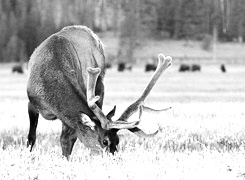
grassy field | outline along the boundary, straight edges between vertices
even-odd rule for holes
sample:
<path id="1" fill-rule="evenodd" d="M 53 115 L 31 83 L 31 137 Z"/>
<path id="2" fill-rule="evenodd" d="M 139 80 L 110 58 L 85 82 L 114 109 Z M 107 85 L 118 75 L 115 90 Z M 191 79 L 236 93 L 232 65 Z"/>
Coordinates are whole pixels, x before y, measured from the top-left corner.
<path id="1" fill-rule="evenodd" d="M 160 132 L 156 137 L 149 139 L 140 138 L 127 131 L 120 131 L 120 137 L 119 152 L 113 156 L 106 154 L 91 156 L 89 150 L 78 141 L 76 143 L 70 161 L 68 161 L 61 156 L 61 149 L 59 143 L 59 138 L 61 127 L 60 121 L 47 121 L 40 117 L 37 132 L 37 140 L 34 151 L 30 153 L 26 146 L 26 141 L 29 125 L 27 110 L 26 83 L 26 75 L 11 74 L 11 65 L 0 65 L 0 179 L 141 179 L 187 179 L 245 179 L 245 173 L 245 105 L 245 66 L 228 65 L 226 74 L 222 73 L 217 65 L 203 65 L 201 73 L 178 73 L 178 65 L 174 64 L 161 78 L 147 99 L 146 105 L 156 108 L 172 106 L 172 110 L 157 115 L 143 114 L 141 127 L 150 133 L 160 126 Z M 152 73 L 145 73 L 142 67 L 133 68 L 132 72 L 118 73 L 115 68 L 107 70 L 105 82 L 106 90 L 105 95 L 104 112 L 109 111 L 116 103 L 118 110 L 115 118 L 134 100 L 140 95 Z M 132 119 L 137 118 L 133 115 Z"/>

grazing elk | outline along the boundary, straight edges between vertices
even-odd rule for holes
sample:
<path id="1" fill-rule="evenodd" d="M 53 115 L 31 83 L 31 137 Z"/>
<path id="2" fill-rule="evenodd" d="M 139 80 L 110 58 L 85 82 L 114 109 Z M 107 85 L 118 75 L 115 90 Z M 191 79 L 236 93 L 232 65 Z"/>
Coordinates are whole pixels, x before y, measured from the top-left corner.
<path id="1" fill-rule="evenodd" d="M 142 111 L 161 112 L 167 109 L 155 110 L 144 106 L 143 103 L 160 76 L 171 64 L 171 57 L 166 57 L 162 54 L 158 54 L 158 66 L 152 77 L 140 98 L 128 107 L 116 121 L 111 120 L 116 110 L 116 106 L 106 115 L 102 112 L 102 108 L 104 95 L 104 87 L 103 82 L 105 71 L 105 61 L 103 45 L 97 36 L 88 28 L 84 26 L 69 26 L 57 33 L 52 35 L 43 42 L 33 53 L 29 62 L 29 73 L 27 85 L 27 92 L 29 100 L 28 109 L 30 124 L 27 145 L 32 151 L 36 138 L 36 130 L 38 122 L 39 112 L 46 120 L 51 120 L 60 119 L 62 123 L 62 130 L 60 140 L 63 155 L 69 158 L 74 144 L 77 138 L 87 147 L 96 152 L 100 152 L 104 149 L 114 154 L 119 143 L 119 139 L 117 132 L 121 129 L 127 129 L 139 136 L 149 137 L 154 136 L 157 132 L 150 134 L 146 133 L 138 127 L 142 113 Z M 139 110 L 139 119 L 134 122 L 127 121 L 130 116 Z"/>

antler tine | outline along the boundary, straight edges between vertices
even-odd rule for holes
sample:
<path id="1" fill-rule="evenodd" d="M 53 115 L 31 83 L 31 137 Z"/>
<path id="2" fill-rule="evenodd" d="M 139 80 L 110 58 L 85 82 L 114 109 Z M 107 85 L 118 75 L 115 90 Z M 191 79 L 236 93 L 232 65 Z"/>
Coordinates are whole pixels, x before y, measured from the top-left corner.
<path id="1" fill-rule="evenodd" d="M 154 137 L 158 132 L 158 130 L 153 133 L 148 134 L 143 131 L 138 127 L 134 127 L 136 128 L 127 129 L 130 131 L 137 135 L 137 136 L 142 137 Z M 139 108 L 139 118 L 141 121 L 141 118 L 143 111 L 144 108 L 143 105 L 140 105 Z"/>
<path id="2" fill-rule="evenodd" d="M 95 90 L 97 79 L 101 71 L 100 68 L 94 68 L 88 67 L 90 68 L 87 68 L 88 73 L 87 90 L 87 103 L 89 107 L 93 112 L 97 118 L 98 118 L 101 123 L 102 128 L 107 130 L 115 128 L 116 129 L 127 129 L 136 127 L 139 123 L 139 121 L 134 122 L 118 121 L 112 121 L 108 120 L 102 111 L 98 106 L 96 103 L 100 98 L 100 96 L 95 96 Z"/>
<path id="3" fill-rule="evenodd" d="M 144 101 L 146 97 L 147 97 L 150 92 L 161 75 L 170 65 L 171 67 L 171 63 L 172 59 L 170 56 L 165 57 L 161 52 L 158 56 L 158 64 L 157 68 L 151 78 L 148 84 L 147 85 L 147 86 L 139 99 L 142 101 Z"/>
<path id="4" fill-rule="evenodd" d="M 143 104 L 144 101 L 150 92 L 157 81 L 161 75 L 171 64 L 172 58 L 169 56 L 165 57 L 164 55 L 160 53 L 158 56 L 158 64 L 156 69 L 150 80 L 142 94 L 138 100 L 137 100 L 126 109 L 120 117 L 119 120 L 123 120 L 126 121 L 132 114 L 136 112 L 139 106 Z M 159 110 L 155 110 L 146 107 L 145 109 L 151 111 L 157 111 Z M 144 108 L 143 109 L 144 111 Z"/>
<path id="5" fill-rule="evenodd" d="M 160 109 L 156 110 L 158 109 L 153 109 L 149 107 L 143 106 L 142 104 L 143 111 L 151 113 L 156 113 L 157 114 L 162 112 L 165 111 L 172 109 L 172 107 L 164 108 L 165 109 Z"/>
<path id="6" fill-rule="evenodd" d="M 128 130 L 132 132 L 138 136 L 141 137 L 146 137 L 146 138 L 150 137 L 154 137 L 159 131 L 158 130 L 153 133 L 148 134 L 141 130 L 140 128 L 136 127 L 135 128 L 129 129 Z"/>

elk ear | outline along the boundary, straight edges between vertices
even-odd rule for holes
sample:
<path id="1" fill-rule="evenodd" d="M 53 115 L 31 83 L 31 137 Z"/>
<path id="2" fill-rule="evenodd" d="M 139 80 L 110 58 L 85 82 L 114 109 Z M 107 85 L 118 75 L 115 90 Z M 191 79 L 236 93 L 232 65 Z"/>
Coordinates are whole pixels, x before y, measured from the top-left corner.
<path id="1" fill-rule="evenodd" d="M 112 118 L 115 114 L 116 108 L 116 104 L 114 107 L 106 116 L 108 120 L 111 120 Z"/>
<path id="2" fill-rule="evenodd" d="M 80 116 L 80 120 L 81 120 L 83 125 L 87 126 L 93 130 L 95 130 L 95 128 L 96 124 L 88 117 L 90 116 L 85 115 L 87 114 L 81 113 Z"/>

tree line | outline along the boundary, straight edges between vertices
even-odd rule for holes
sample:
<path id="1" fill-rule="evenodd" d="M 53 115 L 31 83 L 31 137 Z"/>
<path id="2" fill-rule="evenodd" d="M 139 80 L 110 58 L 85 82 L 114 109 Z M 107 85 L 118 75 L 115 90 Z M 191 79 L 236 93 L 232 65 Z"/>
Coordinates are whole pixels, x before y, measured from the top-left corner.
<path id="1" fill-rule="evenodd" d="M 97 32 L 113 31 L 115 35 L 120 38 L 119 45 L 123 48 L 118 52 L 118 56 L 123 58 L 124 54 L 132 54 L 128 56 L 133 56 L 133 50 L 138 44 L 138 39 L 143 37 L 162 39 L 170 38 L 179 39 L 190 39 L 201 40 L 207 36 L 212 36 L 216 33 L 217 39 L 229 41 L 236 40 L 243 41 L 245 34 L 245 0 L 161 0 L 23 0 L 0 0 L 0 62 L 19 61 L 27 61 L 35 48 L 46 38 L 63 27 L 68 25 L 79 24 L 85 25 Z"/>

